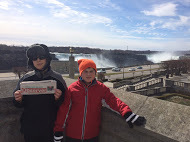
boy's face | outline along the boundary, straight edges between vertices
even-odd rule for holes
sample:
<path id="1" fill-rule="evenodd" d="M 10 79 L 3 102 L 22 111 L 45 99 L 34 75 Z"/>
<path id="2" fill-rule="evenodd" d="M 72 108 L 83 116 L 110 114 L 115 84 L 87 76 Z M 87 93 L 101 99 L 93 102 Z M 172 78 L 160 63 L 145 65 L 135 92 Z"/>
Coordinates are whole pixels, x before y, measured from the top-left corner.
<path id="1" fill-rule="evenodd" d="M 92 80 L 94 80 L 96 73 L 94 69 L 90 67 L 86 69 L 82 72 L 81 76 L 82 78 L 85 82 L 86 83 L 88 84 L 91 83 Z"/>
<path id="2" fill-rule="evenodd" d="M 46 58 L 44 57 L 38 57 L 33 59 L 33 64 L 36 69 L 41 70 L 43 69 L 46 64 Z"/>

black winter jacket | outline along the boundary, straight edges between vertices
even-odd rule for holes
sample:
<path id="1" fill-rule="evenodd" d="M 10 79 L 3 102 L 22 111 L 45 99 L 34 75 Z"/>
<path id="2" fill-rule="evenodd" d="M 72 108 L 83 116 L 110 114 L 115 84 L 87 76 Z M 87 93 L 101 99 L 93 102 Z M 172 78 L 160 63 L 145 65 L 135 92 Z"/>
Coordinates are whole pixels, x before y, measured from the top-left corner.
<path id="1" fill-rule="evenodd" d="M 41 72 L 37 71 L 33 71 L 28 73 L 21 78 L 18 83 L 16 88 L 13 93 L 18 90 L 20 90 L 20 82 L 25 81 L 36 81 L 49 80 L 53 80 L 57 81 L 57 89 L 61 89 L 62 93 L 61 97 L 56 101 L 55 102 L 54 94 L 28 95 L 24 95 L 21 103 L 17 102 L 14 98 L 13 102 L 16 107 L 23 107 L 24 109 L 20 121 L 21 119 L 21 132 L 25 134 L 25 135 L 34 136 L 45 136 L 53 134 L 53 129 L 55 118 L 56 120 L 57 111 L 64 99 L 64 95 L 66 88 L 66 84 L 61 75 L 49 69 L 46 73 L 42 75 Z"/>

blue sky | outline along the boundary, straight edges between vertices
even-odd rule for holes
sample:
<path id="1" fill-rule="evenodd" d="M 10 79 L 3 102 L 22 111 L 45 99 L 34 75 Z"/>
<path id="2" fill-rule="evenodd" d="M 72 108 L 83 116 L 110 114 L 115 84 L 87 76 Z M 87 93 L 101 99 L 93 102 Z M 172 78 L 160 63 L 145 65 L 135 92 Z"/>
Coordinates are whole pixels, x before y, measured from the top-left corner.
<path id="1" fill-rule="evenodd" d="M 96 48 L 106 49 L 139 50 L 173 51 L 180 50 L 190 50 L 190 0 L 120 0 L 0 0 L 0 43 L 11 45 L 30 45 L 34 43 L 43 43 L 49 46 L 72 46 Z"/>

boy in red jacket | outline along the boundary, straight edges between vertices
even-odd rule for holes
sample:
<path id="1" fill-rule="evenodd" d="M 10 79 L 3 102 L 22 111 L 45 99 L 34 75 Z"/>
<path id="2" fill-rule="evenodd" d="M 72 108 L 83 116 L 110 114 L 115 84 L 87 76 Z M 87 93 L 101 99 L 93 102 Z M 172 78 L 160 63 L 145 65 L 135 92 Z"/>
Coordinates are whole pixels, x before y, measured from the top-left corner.
<path id="1" fill-rule="evenodd" d="M 95 79 L 96 73 L 97 72 L 96 65 L 93 60 L 87 59 L 82 59 L 78 61 L 80 76 L 78 80 L 69 86 L 66 92 L 65 96 L 65 100 L 60 107 L 57 115 L 57 119 L 55 123 L 54 132 L 54 142 L 62 142 L 64 138 L 68 142 L 98 142 L 98 137 L 100 129 L 101 117 L 101 113 L 102 101 L 106 102 L 107 105 L 112 109 L 120 113 L 126 120 L 130 127 L 133 127 L 133 123 L 134 124 L 139 126 L 145 124 L 145 118 L 134 114 L 131 110 L 128 105 L 127 105 L 118 98 L 114 96 L 114 94 L 110 92 L 110 89 L 100 82 Z M 65 135 L 63 137 L 63 130 Z"/>

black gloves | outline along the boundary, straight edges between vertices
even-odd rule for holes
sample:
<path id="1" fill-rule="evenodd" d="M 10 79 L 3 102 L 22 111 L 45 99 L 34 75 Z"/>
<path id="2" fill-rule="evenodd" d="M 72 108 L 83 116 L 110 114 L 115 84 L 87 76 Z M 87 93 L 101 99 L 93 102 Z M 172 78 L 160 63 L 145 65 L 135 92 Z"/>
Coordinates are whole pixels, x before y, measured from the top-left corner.
<path id="1" fill-rule="evenodd" d="M 63 132 L 55 132 L 54 135 L 54 142 L 63 142 Z"/>
<path id="2" fill-rule="evenodd" d="M 132 127 L 133 129 L 133 124 L 139 126 L 146 124 L 146 120 L 145 117 L 144 117 L 137 115 L 133 114 L 135 113 L 129 112 L 124 115 L 124 116 L 126 120 L 126 121 L 131 129 Z"/>

